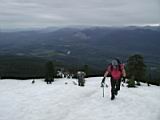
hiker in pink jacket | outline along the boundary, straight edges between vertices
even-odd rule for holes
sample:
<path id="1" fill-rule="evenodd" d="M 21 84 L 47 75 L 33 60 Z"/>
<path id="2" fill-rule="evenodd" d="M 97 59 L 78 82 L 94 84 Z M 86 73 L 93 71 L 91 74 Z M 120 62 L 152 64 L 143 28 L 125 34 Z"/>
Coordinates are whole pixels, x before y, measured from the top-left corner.
<path id="1" fill-rule="evenodd" d="M 111 100 L 114 100 L 115 99 L 115 95 L 117 95 L 119 90 L 120 90 L 121 79 L 122 77 L 124 78 L 126 77 L 126 73 L 124 67 L 124 65 L 120 63 L 119 59 L 116 59 L 112 60 L 112 62 L 108 67 L 104 75 L 104 77 L 102 81 L 103 84 L 105 80 L 105 79 L 107 76 L 111 77 Z"/>

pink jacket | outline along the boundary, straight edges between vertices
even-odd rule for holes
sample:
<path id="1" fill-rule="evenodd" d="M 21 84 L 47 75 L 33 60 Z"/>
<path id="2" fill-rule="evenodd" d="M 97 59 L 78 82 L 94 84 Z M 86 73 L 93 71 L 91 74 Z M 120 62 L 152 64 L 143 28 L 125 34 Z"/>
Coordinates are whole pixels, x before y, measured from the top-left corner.
<path id="1" fill-rule="evenodd" d="M 114 80 L 118 80 L 123 76 L 124 66 L 123 64 L 120 64 L 120 68 L 115 69 L 111 67 L 113 66 L 111 65 L 109 65 L 107 69 L 107 70 L 109 74 L 110 76 L 111 74 L 111 76 Z"/>

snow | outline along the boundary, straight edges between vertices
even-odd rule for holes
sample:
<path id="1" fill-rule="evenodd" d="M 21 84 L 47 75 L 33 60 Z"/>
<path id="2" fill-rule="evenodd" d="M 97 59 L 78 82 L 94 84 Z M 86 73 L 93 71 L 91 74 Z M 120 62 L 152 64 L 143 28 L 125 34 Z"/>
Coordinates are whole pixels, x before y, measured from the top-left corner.
<path id="1" fill-rule="evenodd" d="M 54 83 L 50 84 L 46 84 L 42 79 L 36 80 L 34 84 L 31 83 L 32 80 L 27 80 L 23 81 L 17 80 L 0 80 L 0 120 L 160 120 L 160 87 L 152 85 L 149 87 L 145 84 L 137 88 L 133 88 L 121 87 L 121 90 L 115 100 L 113 101 L 110 100 L 110 85 L 109 80 L 105 80 L 109 86 L 108 88 L 105 88 L 105 95 L 103 99 L 103 91 L 100 84 L 102 77 L 94 77 L 92 78 L 87 78 L 86 83 L 84 87 L 80 87 L 74 84 L 78 80 L 74 79 L 66 79 L 68 78 L 57 79 Z"/>

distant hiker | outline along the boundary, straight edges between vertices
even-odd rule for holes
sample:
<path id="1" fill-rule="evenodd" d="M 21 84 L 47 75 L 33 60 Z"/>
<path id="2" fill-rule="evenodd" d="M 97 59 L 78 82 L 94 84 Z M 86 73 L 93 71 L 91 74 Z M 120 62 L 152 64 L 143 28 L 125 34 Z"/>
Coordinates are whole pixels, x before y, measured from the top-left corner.
<path id="1" fill-rule="evenodd" d="M 119 90 L 120 90 L 121 78 L 124 77 L 124 78 L 126 77 L 126 73 L 124 67 L 123 63 L 122 65 L 121 62 L 120 63 L 119 59 L 114 59 L 108 67 L 104 75 L 104 77 L 101 83 L 102 85 L 105 81 L 105 79 L 107 76 L 111 77 L 111 100 L 114 100 L 115 99 L 115 95 L 117 95 Z"/>
<path id="2" fill-rule="evenodd" d="M 79 71 L 77 73 L 78 85 L 80 86 L 84 86 L 85 82 L 85 76 L 86 76 L 85 72 Z"/>

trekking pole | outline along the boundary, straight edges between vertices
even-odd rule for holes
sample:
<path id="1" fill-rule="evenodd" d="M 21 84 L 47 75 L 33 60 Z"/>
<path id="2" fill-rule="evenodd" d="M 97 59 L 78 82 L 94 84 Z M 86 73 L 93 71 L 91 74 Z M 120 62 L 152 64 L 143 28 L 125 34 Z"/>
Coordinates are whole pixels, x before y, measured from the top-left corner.
<path id="1" fill-rule="evenodd" d="M 103 84 L 103 98 L 104 96 L 104 82 Z"/>
<path id="2" fill-rule="evenodd" d="M 105 82 L 104 84 L 105 80 L 105 77 L 103 77 L 101 84 L 101 85 L 103 88 L 103 98 L 104 96 L 104 92 Z"/>

